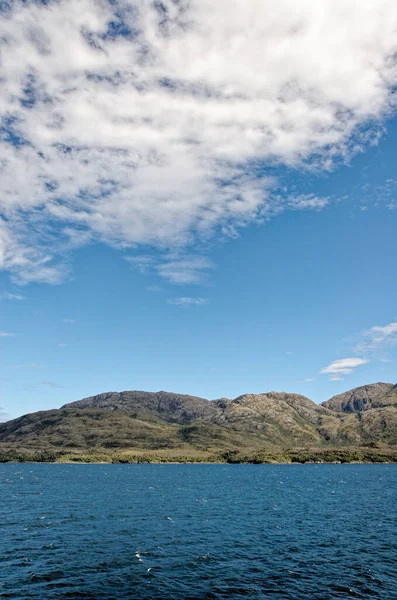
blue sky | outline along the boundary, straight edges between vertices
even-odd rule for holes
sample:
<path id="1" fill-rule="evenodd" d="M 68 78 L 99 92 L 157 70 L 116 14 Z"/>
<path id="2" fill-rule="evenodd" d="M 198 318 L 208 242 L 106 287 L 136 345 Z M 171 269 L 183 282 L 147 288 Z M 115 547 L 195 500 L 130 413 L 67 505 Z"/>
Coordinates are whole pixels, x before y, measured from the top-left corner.
<path id="1" fill-rule="evenodd" d="M 296 391 L 319 402 L 352 387 L 377 381 L 396 382 L 397 338 L 397 178 L 395 172 L 397 120 L 394 114 L 395 65 L 397 10 L 393 2 L 339 4 L 326 1 L 318 12 L 311 1 L 291 14 L 287 0 L 274 4 L 270 17 L 258 1 L 248 6 L 236 0 L 232 16 L 225 1 L 193 3 L 183 12 L 179 3 L 164 2 L 161 19 L 151 3 L 83 1 L 79 2 L 15 4 L 3 13 L 5 91 L 0 93 L 0 189 L 0 405 L 4 419 L 54 407 L 95 393 L 132 389 L 176 391 L 210 398 L 235 397 L 245 392 Z"/>

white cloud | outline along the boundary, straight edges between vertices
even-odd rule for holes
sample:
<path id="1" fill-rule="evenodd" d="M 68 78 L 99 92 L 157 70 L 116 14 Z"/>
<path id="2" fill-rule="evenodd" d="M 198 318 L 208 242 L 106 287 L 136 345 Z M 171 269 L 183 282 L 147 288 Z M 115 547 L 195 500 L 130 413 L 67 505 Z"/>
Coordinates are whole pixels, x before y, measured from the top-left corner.
<path id="1" fill-rule="evenodd" d="M 329 204 L 329 198 L 324 198 L 318 197 L 312 194 L 308 195 L 301 195 L 297 197 L 291 201 L 291 207 L 298 210 L 309 209 L 307 208 L 313 209 L 317 209 L 319 210 L 325 207 Z"/>
<path id="2" fill-rule="evenodd" d="M 75 319 L 69 318 L 64 318 L 62 321 L 63 323 L 68 324 L 74 324 L 76 322 Z"/>
<path id="3" fill-rule="evenodd" d="M 315 378 L 307 378 L 302 382 L 307 383 L 315 381 Z"/>
<path id="4" fill-rule="evenodd" d="M 288 209 L 293 210 L 305 210 L 309 209 L 314 210 L 321 210 L 327 206 L 330 202 L 330 198 L 326 197 L 319 197 L 314 194 L 306 194 L 295 196 L 284 194 L 273 194 L 267 203 L 267 211 L 269 216 L 274 215 L 281 211 Z"/>
<path id="5" fill-rule="evenodd" d="M 355 347 L 358 352 L 365 353 L 377 351 L 397 344 L 397 322 L 390 322 L 389 324 L 382 326 L 375 326 L 363 333 L 364 340 Z"/>
<path id="6" fill-rule="evenodd" d="M 173 253 L 169 253 L 160 257 L 152 255 L 148 256 L 143 255 L 139 256 L 128 256 L 124 258 L 142 273 L 154 272 L 159 276 L 174 284 L 194 284 L 203 283 L 206 278 L 208 270 L 212 269 L 214 265 L 207 257 L 189 254 Z"/>
<path id="7" fill-rule="evenodd" d="M 20 294 L 16 294 L 10 293 L 5 292 L 5 293 L 0 294 L 0 299 L 9 300 L 15 300 L 20 301 L 25 299 L 25 297 L 24 296 Z"/>
<path id="8" fill-rule="evenodd" d="M 397 208 L 396 200 L 397 188 L 397 179 L 389 178 L 379 184 L 376 180 L 372 183 L 368 182 L 362 186 L 363 197 L 362 199 L 365 204 L 370 203 L 376 206 L 382 206 L 389 210 L 393 210 Z M 361 210 L 368 208 L 365 205 Z"/>
<path id="9" fill-rule="evenodd" d="M 205 278 L 207 270 L 212 268 L 213 266 L 212 262 L 205 257 L 195 256 L 187 256 L 185 257 L 177 257 L 169 260 L 159 265 L 157 269 L 159 275 L 169 281 L 176 284 L 192 284 L 201 283 Z"/>
<path id="10" fill-rule="evenodd" d="M 141 244 L 177 249 L 213 234 L 232 235 L 245 223 L 274 214 L 274 210 L 323 208 L 328 200 L 316 196 L 272 199 L 275 181 L 263 175 L 268 164 L 295 167 L 313 165 L 327 169 L 379 138 L 379 124 L 392 108 L 394 87 L 397 82 L 396 57 L 397 3 L 392 0 L 304 0 L 249 0 L 136 1 L 61 0 L 47 4 L 15 1 L 0 20 L 1 79 L 0 113 L 0 268 L 11 270 L 20 282 L 38 281 L 59 282 L 67 275 L 66 250 L 93 241 L 102 241 L 123 249 Z M 169 265 L 158 272 L 172 281 L 190 283 L 195 271 Z"/>
<path id="11" fill-rule="evenodd" d="M 124 259 L 133 265 L 137 269 L 142 273 L 146 273 L 150 271 L 154 267 L 155 263 L 155 259 L 150 256 L 128 256 Z"/>
<path id="12" fill-rule="evenodd" d="M 351 374 L 355 368 L 369 362 L 368 359 L 358 358 L 346 358 L 340 359 L 334 361 L 320 371 L 321 374 L 330 374 L 330 380 L 338 381 L 343 379 L 343 376 Z"/>
<path id="13" fill-rule="evenodd" d="M 186 297 L 180 297 L 175 299 L 170 300 L 166 301 L 170 304 L 171 304 L 183 307 L 192 306 L 192 305 L 199 306 L 204 305 L 208 303 L 208 301 L 206 298 L 196 297 L 198 298 Z"/>
<path id="14" fill-rule="evenodd" d="M 14 337 L 17 335 L 14 333 L 4 332 L 0 332 L 0 338 L 10 337 Z"/>

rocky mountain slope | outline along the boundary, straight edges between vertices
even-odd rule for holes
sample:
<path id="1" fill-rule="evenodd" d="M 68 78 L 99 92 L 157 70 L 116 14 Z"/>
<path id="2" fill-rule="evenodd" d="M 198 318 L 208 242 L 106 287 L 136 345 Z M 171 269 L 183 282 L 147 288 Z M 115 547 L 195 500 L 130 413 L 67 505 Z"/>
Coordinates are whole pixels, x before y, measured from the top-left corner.
<path id="1" fill-rule="evenodd" d="M 335 397 L 319 406 L 300 394 L 273 392 L 261 394 L 246 394 L 232 400 L 225 398 L 210 401 L 199 397 L 162 392 L 129 391 L 104 393 L 65 405 L 60 409 L 32 413 L 0 425 L 0 448 L 37 449 L 62 449 L 91 451 L 103 449 L 124 449 L 143 450 L 176 449 L 181 451 L 278 448 L 363 446 L 376 444 L 397 445 L 397 385 L 378 383 L 355 389 Z"/>
<path id="2" fill-rule="evenodd" d="M 382 383 L 377 383 L 359 387 L 333 397 L 321 405 L 334 411 L 350 413 L 393 405 L 397 405 L 397 385 Z"/>
<path id="3" fill-rule="evenodd" d="M 210 421 L 218 412 L 216 401 L 209 401 L 199 397 L 170 393 L 162 391 L 156 393 L 140 391 L 126 391 L 118 393 L 116 392 L 105 393 L 90 397 L 64 405 L 61 409 L 67 409 L 71 408 L 84 409 L 96 408 L 109 410 L 138 411 L 158 416 L 166 421 L 183 424 L 187 424 L 197 420 Z"/>

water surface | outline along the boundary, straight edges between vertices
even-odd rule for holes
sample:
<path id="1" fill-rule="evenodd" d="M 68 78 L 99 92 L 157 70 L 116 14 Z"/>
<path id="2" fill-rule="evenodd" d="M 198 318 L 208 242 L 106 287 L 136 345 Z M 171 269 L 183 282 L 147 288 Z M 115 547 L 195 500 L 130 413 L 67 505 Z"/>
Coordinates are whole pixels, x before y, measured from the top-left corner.
<path id="1" fill-rule="evenodd" d="M 397 465 L 105 465 L 1 464 L 0 469 L 0 598 L 49 598 L 189 600 L 235 598 L 309 599 L 360 598 L 397 599 Z"/>

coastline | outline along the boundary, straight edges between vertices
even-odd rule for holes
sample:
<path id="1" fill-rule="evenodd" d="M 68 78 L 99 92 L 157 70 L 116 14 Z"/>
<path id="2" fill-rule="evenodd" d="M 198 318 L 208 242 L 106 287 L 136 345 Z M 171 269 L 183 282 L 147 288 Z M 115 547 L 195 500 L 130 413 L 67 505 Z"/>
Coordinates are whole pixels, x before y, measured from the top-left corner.
<path id="1" fill-rule="evenodd" d="M 15 464 L 26 463 L 71 464 L 397 464 L 397 448 L 353 448 L 315 448 L 256 450 L 234 450 L 219 452 L 201 452 L 186 454 L 165 450 L 157 452 L 144 451 L 140 450 L 104 452 L 68 452 L 64 450 L 56 451 L 52 449 L 28 450 L 0 449 L 0 463 L 11 463 Z"/>

